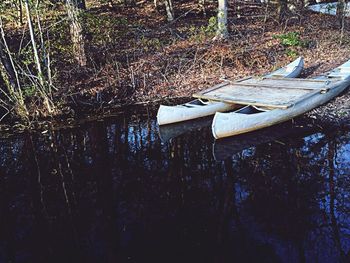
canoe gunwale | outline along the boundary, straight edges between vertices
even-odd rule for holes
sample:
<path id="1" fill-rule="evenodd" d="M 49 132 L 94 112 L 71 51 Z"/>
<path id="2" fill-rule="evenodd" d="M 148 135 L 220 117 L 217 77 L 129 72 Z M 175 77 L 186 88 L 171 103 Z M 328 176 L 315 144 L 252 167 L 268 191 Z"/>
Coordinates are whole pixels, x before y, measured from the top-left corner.
<path id="1" fill-rule="evenodd" d="M 287 89 L 304 90 L 321 90 L 326 91 L 330 88 L 326 87 L 319 87 L 321 88 L 315 87 L 301 87 L 295 86 L 291 87 L 287 86 L 273 86 L 265 84 L 251 83 L 239 83 L 239 86 L 256 87 L 268 88 L 279 89 Z M 231 84 L 236 84 L 236 82 L 232 82 Z M 325 85 L 327 85 L 327 83 L 325 80 Z"/>

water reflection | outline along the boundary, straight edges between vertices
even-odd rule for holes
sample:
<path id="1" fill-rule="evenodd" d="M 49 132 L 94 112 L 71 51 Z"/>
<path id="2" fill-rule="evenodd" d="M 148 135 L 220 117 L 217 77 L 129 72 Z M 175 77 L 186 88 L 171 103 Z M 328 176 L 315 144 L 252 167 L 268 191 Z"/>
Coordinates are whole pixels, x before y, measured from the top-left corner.
<path id="1" fill-rule="evenodd" d="M 189 262 L 350 262 L 350 203 L 349 199 L 350 187 L 350 131 L 326 131 L 304 130 L 296 135 L 279 136 L 253 143 L 249 138 L 239 139 L 244 145 L 226 153 L 218 162 L 213 155 L 213 140 L 209 127 L 184 134 L 163 143 L 159 138 L 157 126 L 153 117 L 121 116 L 116 118 L 103 121 L 97 121 L 76 129 L 64 129 L 43 134 L 27 134 L 9 139 L 0 139 L 0 262 Z"/>

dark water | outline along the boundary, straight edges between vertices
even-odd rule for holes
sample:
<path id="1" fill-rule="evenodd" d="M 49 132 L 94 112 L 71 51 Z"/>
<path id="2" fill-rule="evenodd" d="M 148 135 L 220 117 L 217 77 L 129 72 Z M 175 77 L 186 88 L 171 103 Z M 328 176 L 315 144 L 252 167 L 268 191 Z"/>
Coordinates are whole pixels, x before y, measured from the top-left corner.
<path id="1" fill-rule="evenodd" d="M 208 127 L 162 142 L 159 138 L 155 120 L 146 116 L 121 116 L 116 118 L 87 124 L 75 129 L 66 129 L 39 134 L 26 134 L 8 139 L 0 139 L 0 262 L 350 262 L 350 131 L 331 131 L 303 130 L 291 135 L 291 127 L 284 126 L 267 133 L 259 133 L 213 144 L 214 140 Z M 162 132 L 163 141 L 169 139 L 177 129 Z"/>

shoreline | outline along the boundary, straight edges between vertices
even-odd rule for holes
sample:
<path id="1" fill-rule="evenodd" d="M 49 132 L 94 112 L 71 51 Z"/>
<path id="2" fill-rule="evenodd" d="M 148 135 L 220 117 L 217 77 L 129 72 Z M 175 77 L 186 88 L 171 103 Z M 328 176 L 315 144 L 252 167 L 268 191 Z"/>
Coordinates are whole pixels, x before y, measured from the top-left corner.
<path id="1" fill-rule="evenodd" d="M 311 78 L 336 67 L 350 58 L 350 31 L 347 26 L 341 34 L 335 17 L 304 10 L 298 18 L 292 16 L 290 21 L 283 23 L 276 21 L 272 15 L 269 19 L 249 18 L 250 14 L 265 14 L 264 8 L 247 8 L 244 12 L 248 18 L 239 18 L 234 16 L 238 10 L 230 14 L 237 23 L 230 28 L 230 35 L 227 40 L 213 41 L 214 32 L 209 23 L 211 16 L 204 16 L 193 9 L 189 14 L 168 24 L 160 12 L 154 9 L 151 3 L 146 2 L 138 6 L 139 10 L 136 17 L 131 7 L 102 10 L 100 4 L 94 9 L 86 10 L 85 25 L 91 30 L 90 37 L 95 36 L 95 30 L 100 29 L 98 36 L 108 36 L 113 33 L 121 33 L 119 37 L 100 42 L 101 39 L 90 39 L 86 50 L 90 63 L 85 67 L 78 67 L 68 51 L 61 53 L 62 47 L 70 47 L 67 28 L 61 26 L 52 30 L 57 33 L 67 33 L 52 36 L 53 68 L 56 75 L 54 83 L 56 88 L 51 97 L 55 112 L 51 116 L 44 106 L 44 101 L 35 93 L 28 93 L 25 101 L 28 114 L 20 120 L 16 105 L 8 106 L 9 113 L 0 123 L 0 134 L 9 131 L 44 130 L 50 127 L 61 127 L 79 125 L 86 120 L 96 120 L 127 112 L 132 108 L 157 110 L 160 104 L 179 104 L 191 100 L 191 95 L 220 83 L 222 78 L 234 80 L 250 76 L 260 76 L 288 64 L 298 56 L 303 56 L 305 63 L 305 67 L 301 74 L 300 78 Z M 305 118 L 321 125 L 346 125 L 350 119 L 350 93 L 348 89 L 326 104 L 311 111 L 298 118 Z M 19 28 L 7 28 L 13 37 L 10 48 L 16 48 L 20 39 Z M 216 15 L 216 5 L 210 4 L 207 11 L 212 15 Z M 181 3 L 183 10 L 196 6 L 194 3 L 189 4 Z M 139 18 L 145 16 L 150 19 L 139 25 Z M 120 10 L 126 11 L 121 17 Z M 1 115 L 7 112 L 0 109 Z M 63 14 L 57 13 L 58 18 Z"/>
<path id="2" fill-rule="evenodd" d="M 147 117 L 155 118 L 157 110 L 160 104 L 174 105 L 183 103 L 193 99 L 190 97 L 184 96 L 178 97 L 170 97 L 161 99 L 142 101 L 130 104 L 116 105 L 101 107 L 101 105 L 90 110 L 81 112 L 75 116 L 69 115 L 62 115 L 53 117 L 48 119 L 31 121 L 27 125 L 17 121 L 0 124 L 0 138 L 20 134 L 29 131 L 39 133 L 44 133 L 51 130 L 73 129 L 90 122 L 104 120 L 124 115 L 139 115 Z M 325 128 L 337 127 L 338 128 L 345 128 L 350 127 L 350 87 L 340 95 L 327 103 L 291 120 L 304 125 L 310 125 Z"/>

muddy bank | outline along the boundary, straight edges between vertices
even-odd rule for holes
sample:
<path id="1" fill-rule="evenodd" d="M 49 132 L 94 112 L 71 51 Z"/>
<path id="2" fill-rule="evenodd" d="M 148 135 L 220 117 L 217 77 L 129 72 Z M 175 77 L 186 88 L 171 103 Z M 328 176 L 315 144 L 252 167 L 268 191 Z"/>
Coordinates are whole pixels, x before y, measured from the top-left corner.
<path id="1" fill-rule="evenodd" d="M 345 92 L 340 95 L 326 104 L 314 109 L 311 111 L 305 114 L 305 117 L 310 118 L 316 123 L 321 125 L 344 126 L 350 126 L 350 93 L 348 88 Z"/>

